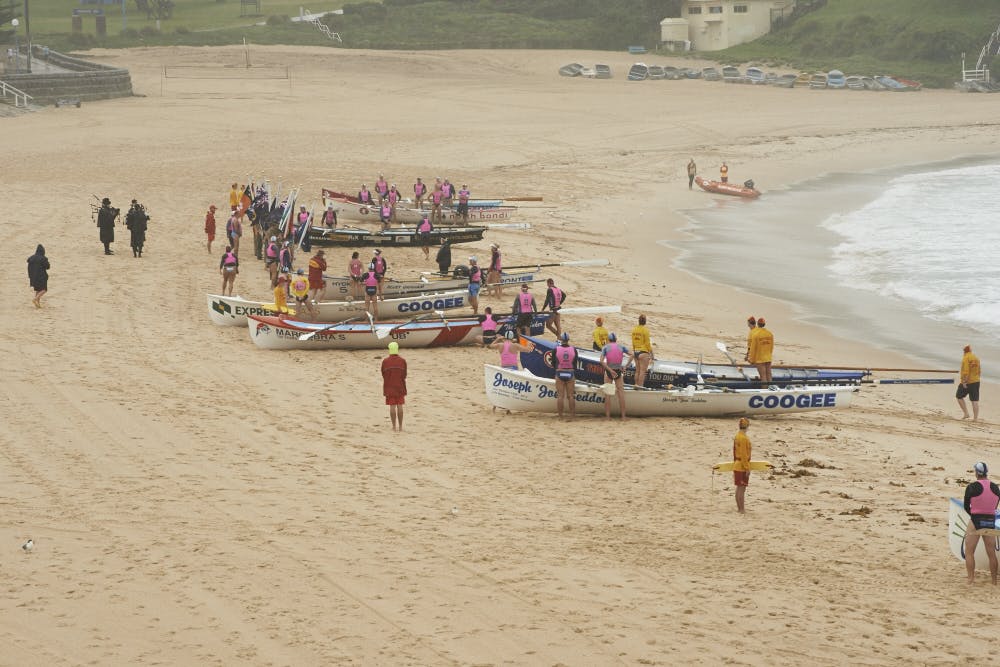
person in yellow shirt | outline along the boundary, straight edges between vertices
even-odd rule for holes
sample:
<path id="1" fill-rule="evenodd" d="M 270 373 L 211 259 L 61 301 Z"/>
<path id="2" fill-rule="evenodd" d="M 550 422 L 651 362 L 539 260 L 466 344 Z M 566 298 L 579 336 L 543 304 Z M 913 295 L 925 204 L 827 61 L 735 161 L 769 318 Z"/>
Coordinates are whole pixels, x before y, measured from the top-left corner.
<path id="1" fill-rule="evenodd" d="M 972 421 L 978 421 L 979 413 L 979 401 L 981 370 L 979 358 L 972 351 L 971 346 L 967 344 L 964 348 L 964 353 L 961 364 L 960 377 L 960 383 L 956 393 L 956 397 L 964 415 L 962 419 L 968 419 L 970 415 L 965 403 L 965 398 L 969 397 L 972 407 Z"/>
<path id="2" fill-rule="evenodd" d="M 240 201 L 241 195 L 237 183 L 232 183 L 232 188 L 229 194 L 229 199 L 230 203 L 231 211 L 235 212 Z"/>
<path id="3" fill-rule="evenodd" d="M 750 423 L 748 418 L 744 417 L 739 420 L 739 430 L 733 439 L 733 457 L 734 465 L 733 470 L 736 502 L 739 514 L 745 513 L 745 493 L 749 482 L 751 454 L 752 446 L 747 434 Z"/>
<path id="4" fill-rule="evenodd" d="M 633 356 L 636 368 L 634 385 L 638 387 L 643 387 L 649 365 L 653 359 L 649 330 L 646 326 L 646 316 L 643 314 L 638 317 L 638 325 L 632 329 L 631 333 Z"/>
<path id="5" fill-rule="evenodd" d="M 745 359 L 752 364 L 753 362 L 750 358 L 750 351 L 752 338 L 756 327 L 756 321 L 755 317 L 751 315 L 747 321 L 748 329 Z"/>
<path id="6" fill-rule="evenodd" d="M 608 342 L 609 331 L 604 326 L 604 322 L 602 317 L 597 317 L 595 320 L 595 327 L 593 331 L 593 349 L 596 351 L 601 351 Z"/>
<path id="7" fill-rule="evenodd" d="M 765 326 L 765 321 L 762 317 L 757 319 L 756 328 L 750 336 L 750 348 L 748 358 L 757 369 L 760 382 L 767 384 L 771 383 L 772 377 L 771 370 L 774 339 L 772 334 Z"/>
<path id="8" fill-rule="evenodd" d="M 727 165 L 724 160 L 720 168 L 720 179 L 722 183 L 728 183 L 728 172 L 729 170 Z"/>

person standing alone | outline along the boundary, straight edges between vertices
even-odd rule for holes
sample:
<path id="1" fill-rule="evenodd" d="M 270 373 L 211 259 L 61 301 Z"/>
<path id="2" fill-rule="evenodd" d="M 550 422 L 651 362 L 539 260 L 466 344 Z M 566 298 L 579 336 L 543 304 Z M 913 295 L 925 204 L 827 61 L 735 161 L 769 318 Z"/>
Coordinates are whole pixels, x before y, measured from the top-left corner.
<path id="1" fill-rule="evenodd" d="M 967 528 L 965 538 L 965 558 L 969 584 L 974 583 L 975 571 L 975 553 L 979 539 L 982 538 L 987 556 L 993 585 L 997 585 L 998 577 L 998 561 L 996 551 L 996 536 L 987 534 L 984 531 L 996 529 L 995 520 L 997 507 L 1000 502 L 1000 488 L 988 479 L 988 469 L 986 463 L 981 461 L 974 464 L 974 470 L 977 480 L 967 485 L 964 498 L 964 508 L 969 515 L 971 522 Z"/>
<path id="2" fill-rule="evenodd" d="M 381 367 L 381 372 L 383 379 L 383 394 L 385 398 L 385 402 L 389 407 L 389 412 L 394 432 L 403 430 L 403 408 L 407 391 L 406 387 L 407 363 L 398 353 L 399 347 L 397 342 L 393 341 L 388 344 L 389 355 L 382 360 Z"/>
<path id="3" fill-rule="evenodd" d="M 722 183 L 728 183 L 728 172 L 729 170 L 727 165 L 723 160 L 720 170 L 720 179 Z"/>
<path id="4" fill-rule="evenodd" d="M 733 439 L 733 458 L 734 464 L 733 468 L 734 482 L 736 489 L 735 495 L 738 512 L 742 514 L 745 513 L 745 492 L 749 483 L 751 454 L 752 448 L 747 433 L 750 423 L 748 418 L 744 417 L 739 420 L 739 430 Z"/>
<path id="5" fill-rule="evenodd" d="M 748 357 L 757 369 L 760 383 L 770 384 L 772 377 L 771 371 L 774 341 L 772 332 L 765 328 L 766 323 L 763 317 L 757 319 L 756 327 L 750 338 L 750 352 Z"/>
<path id="6" fill-rule="evenodd" d="M 692 157 L 687 166 L 687 172 L 689 183 L 689 191 L 693 186 L 694 179 L 697 173 L 697 167 Z"/>
<path id="7" fill-rule="evenodd" d="M 36 308 L 41 308 L 40 300 L 47 291 L 48 270 L 50 266 L 49 260 L 45 255 L 44 245 L 38 244 L 35 253 L 27 259 L 27 268 L 30 285 L 35 291 L 35 296 L 32 301 Z"/>
<path id="8" fill-rule="evenodd" d="M 963 413 L 963 419 L 968 419 L 970 415 L 965 404 L 965 397 L 968 396 L 972 405 L 972 421 L 978 421 L 979 415 L 979 400 L 981 371 L 979 358 L 972 351 L 971 346 L 967 345 L 964 349 L 960 373 L 960 383 L 956 393 L 956 397 Z"/>

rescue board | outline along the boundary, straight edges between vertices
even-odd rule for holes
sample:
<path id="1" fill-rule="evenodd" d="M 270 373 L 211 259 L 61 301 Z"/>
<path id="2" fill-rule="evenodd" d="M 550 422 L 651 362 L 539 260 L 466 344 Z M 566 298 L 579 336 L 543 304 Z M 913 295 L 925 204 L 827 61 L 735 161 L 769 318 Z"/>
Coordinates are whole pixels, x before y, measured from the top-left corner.
<path id="1" fill-rule="evenodd" d="M 965 536 L 971 520 L 964 508 L 963 500 L 955 498 L 950 498 L 949 507 L 949 527 L 948 536 L 950 549 L 955 558 L 963 562 L 965 561 Z M 983 569 L 988 571 L 989 565 L 984 542 L 980 540 L 977 544 L 975 554 L 975 564 L 977 569 Z M 1000 531 L 987 529 L 980 531 L 980 534 L 989 535 L 999 535 Z M 1000 540 L 997 540 L 996 550 L 1000 552 Z"/>
<path id="2" fill-rule="evenodd" d="M 750 461 L 750 471 L 756 471 L 767 470 L 773 468 L 773 464 L 767 461 Z M 714 465 L 712 470 L 719 472 L 728 472 L 733 470 L 735 463 L 734 461 L 729 461 L 727 462 L 721 462 Z"/>

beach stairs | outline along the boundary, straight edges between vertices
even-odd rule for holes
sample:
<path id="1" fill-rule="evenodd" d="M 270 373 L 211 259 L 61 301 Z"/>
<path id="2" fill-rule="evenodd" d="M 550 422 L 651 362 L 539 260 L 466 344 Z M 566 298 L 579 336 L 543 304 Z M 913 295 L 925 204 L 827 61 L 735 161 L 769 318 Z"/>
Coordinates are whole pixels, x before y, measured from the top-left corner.
<path id="1" fill-rule="evenodd" d="M 0 115 L 10 116 L 11 115 L 17 115 L 20 111 L 10 111 L 11 104 L 17 110 L 29 111 L 39 107 L 31 103 L 34 97 L 3 81 L 0 81 L 0 98 L 4 103 L 4 109 L 0 111 Z"/>
<path id="2" fill-rule="evenodd" d="M 304 8 L 300 8 L 300 13 L 299 20 L 305 22 L 310 23 L 319 29 L 319 31 L 329 39 L 342 44 L 343 41 L 339 33 L 333 31 L 325 24 L 319 20 L 325 14 L 315 14 Z"/>

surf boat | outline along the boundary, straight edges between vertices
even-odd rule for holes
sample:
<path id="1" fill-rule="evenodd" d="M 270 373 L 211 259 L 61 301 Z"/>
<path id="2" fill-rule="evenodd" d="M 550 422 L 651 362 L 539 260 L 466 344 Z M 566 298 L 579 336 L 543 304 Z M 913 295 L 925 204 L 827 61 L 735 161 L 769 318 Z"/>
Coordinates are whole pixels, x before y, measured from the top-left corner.
<path id="1" fill-rule="evenodd" d="M 364 204 L 351 197 L 329 190 L 323 189 L 323 205 L 325 209 L 331 206 L 337 213 L 338 218 L 364 222 L 380 223 L 380 211 L 377 204 Z M 475 206 L 470 204 L 467 217 L 469 222 L 475 223 L 489 221 L 509 220 L 516 209 L 511 206 L 488 205 L 484 206 Z M 430 209 L 412 208 L 397 203 L 394 220 L 398 224 L 419 224 L 425 216 L 430 217 Z M 464 221 L 454 205 L 450 207 L 442 207 L 441 223 L 433 224 L 462 224 Z"/>
<path id="2" fill-rule="evenodd" d="M 844 89 L 846 86 L 846 79 L 844 74 L 842 71 L 834 69 L 829 71 L 827 74 L 827 87 L 833 89 Z"/>
<path id="3" fill-rule="evenodd" d="M 761 193 L 755 188 L 752 181 L 747 181 L 742 185 L 705 179 L 699 176 L 695 176 L 695 181 L 700 188 L 708 192 L 742 197 L 747 198 L 755 198 L 759 197 Z"/>
<path id="4" fill-rule="evenodd" d="M 612 71 L 609 65 L 603 64 L 595 64 L 594 68 L 595 72 L 595 78 L 600 79 L 608 79 L 612 78 Z"/>
<path id="5" fill-rule="evenodd" d="M 726 66 L 722 68 L 722 78 L 725 83 L 746 83 L 746 78 L 739 70 L 739 69 L 733 66 Z"/>
<path id="6" fill-rule="evenodd" d="M 827 74 L 823 73 L 817 73 L 812 75 L 809 81 L 809 85 L 810 89 L 827 89 Z"/>
<path id="7" fill-rule="evenodd" d="M 664 72 L 663 78 L 667 80 L 679 80 L 684 76 L 681 70 L 676 67 L 672 66 L 666 66 L 662 68 Z"/>
<path id="8" fill-rule="evenodd" d="M 713 67 L 707 67 L 702 70 L 702 78 L 707 81 L 717 81 L 721 80 L 721 75 L 717 68 Z"/>
<path id="9" fill-rule="evenodd" d="M 862 76 L 853 75 L 846 77 L 845 82 L 846 87 L 851 90 L 865 90 L 866 88 L 864 81 Z"/>
<path id="10" fill-rule="evenodd" d="M 435 292 L 393 297 L 377 302 L 377 310 L 380 317 L 391 318 L 467 307 L 468 289 L 443 292 Z M 208 299 L 208 312 L 212 323 L 222 326 L 246 326 L 247 315 L 275 316 L 280 314 L 274 304 L 234 297 L 209 294 Z M 313 305 L 315 322 L 338 322 L 352 317 L 365 316 L 366 306 L 364 298 L 353 300 L 319 302 Z M 305 316 L 309 310 L 290 307 L 287 314 Z"/>
<path id="11" fill-rule="evenodd" d="M 798 77 L 794 74 L 785 74 L 776 77 L 772 84 L 777 87 L 790 88 L 794 87 Z"/>
<path id="12" fill-rule="evenodd" d="M 767 78 L 763 70 L 757 67 L 749 67 L 746 71 L 746 79 L 749 83 L 758 85 L 767 83 Z"/>
<path id="13" fill-rule="evenodd" d="M 302 321 L 287 317 L 276 316 L 248 315 L 247 324 L 250 337 L 254 344 L 264 349 L 337 349 L 346 350 L 369 349 L 384 349 L 391 340 L 403 347 L 438 347 L 478 343 L 483 332 L 482 325 L 483 316 L 464 316 L 451 319 L 438 317 L 431 319 L 424 317 L 402 322 L 387 322 L 353 321 L 330 324 Z M 517 316 L 507 314 L 493 316 L 498 323 L 498 337 L 513 327 Z M 552 313 L 536 313 L 529 330 L 539 336 Z"/>
<path id="14" fill-rule="evenodd" d="M 715 387 L 664 390 L 625 388 L 626 413 L 630 416 L 693 417 L 713 417 L 760 416 L 848 408 L 859 386 L 831 386 L 765 389 L 734 389 Z M 487 364 L 484 369 L 484 383 L 487 400 L 496 407 L 527 412 L 557 413 L 555 380 L 538 377 L 527 371 L 515 371 Z M 577 382 L 573 398 L 577 413 L 603 415 L 605 400 L 611 401 L 612 415 L 620 414 L 613 387 Z"/>
<path id="15" fill-rule="evenodd" d="M 705 364 L 697 362 L 654 360 L 648 369 L 644 386 L 653 389 L 702 385 L 735 388 L 759 388 L 761 384 L 756 368 L 752 366 L 736 366 L 729 364 Z M 772 369 L 772 380 L 769 384 L 781 387 L 795 385 L 846 384 L 858 384 L 870 373 L 845 369 L 840 370 L 814 369 L 803 367 L 777 367 Z M 531 350 L 520 353 L 520 362 L 524 369 L 541 378 L 555 378 L 553 359 L 556 342 L 541 338 L 527 337 Z M 604 371 L 600 364 L 600 352 L 590 349 L 576 348 L 575 377 L 581 381 L 598 384 L 604 383 Z M 634 363 L 625 369 L 624 381 L 628 386 L 635 383 L 635 368 Z"/>
<path id="16" fill-rule="evenodd" d="M 910 87 L 889 76 L 880 75 L 874 77 L 874 80 L 878 82 L 884 89 L 897 92 L 903 92 L 912 90 Z"/>
<path id="17" fill-rule="evenodd" d="M 416 227 L 392 228 L 382 231 L 374 231 L 352 227 L 322 228 L 312 226 L 309 230 L 309 241 L 316 246 L 360 247 L 379 246 L 406 246 L 440 245 L 445 237 L 453 244 L 468 243 L 482 240 L 487 227 L 472 226 L 468 227 L 437 227 L 427 234 L 426 240 L 417 231 Z"/>
<path id="18" fill-rule="evenodd" d="M 663 67 L 658 65 L 650 65 L 647 69 L 647 75 L 648 79 L 653 80 L 660 80 L 664 79 L 665 73 Z"/>

